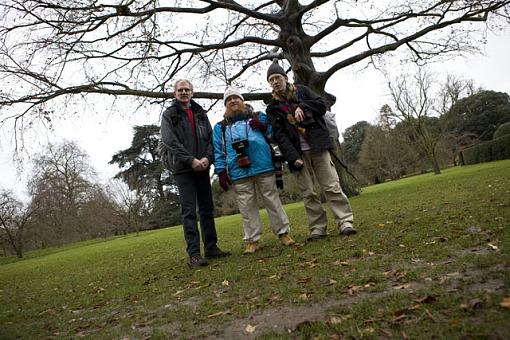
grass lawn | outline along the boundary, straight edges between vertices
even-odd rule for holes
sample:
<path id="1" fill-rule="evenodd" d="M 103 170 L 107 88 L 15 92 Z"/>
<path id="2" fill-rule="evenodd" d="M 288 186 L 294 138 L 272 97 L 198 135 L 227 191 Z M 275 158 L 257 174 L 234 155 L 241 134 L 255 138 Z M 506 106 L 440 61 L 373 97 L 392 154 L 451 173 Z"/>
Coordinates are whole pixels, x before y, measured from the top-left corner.
<path id="1" fill-rule="evenodd" d="M 305 243 L 308 231 L 302 204 L 287 205 L 286 209 L 292 225 L 291 236 L 302 244 L 292 248 L 283 248 L 267 226 L 267 216 L 263 213 L 265 228 L 260 251 L 251 256 L 243 257 L 241 217 L 236 215 L 216 219 L 221 248 L 234 252 L 231 257 L 212 261 L 209 267 L 192 271 L 187 267 L 182 229 L 178 227 L 28 253 L 25 259 L 0 258 L 0 339 L 27 339 L 84 337 L 97 339 L 190 338 L 332 339 L 351 338 L 510 338 L 510 160 L 446 169 L 441 175 L 427 174 L 365 188 L 360 196 L 351 199 L 359 234 L 349 237 L 337 237 L 330 219 L 330 236 L 321 242 Z"/>

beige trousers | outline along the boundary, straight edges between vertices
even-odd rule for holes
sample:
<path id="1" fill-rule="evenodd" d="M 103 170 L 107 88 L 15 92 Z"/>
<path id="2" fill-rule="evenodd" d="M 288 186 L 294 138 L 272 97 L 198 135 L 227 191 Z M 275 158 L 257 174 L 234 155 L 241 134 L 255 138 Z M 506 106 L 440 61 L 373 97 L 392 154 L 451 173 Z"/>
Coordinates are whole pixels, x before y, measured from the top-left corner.
<path id="1" fill-rule="evenodd" d="M 264 206 L 268 214 L 271 227 L 275 235 L 280 235 L 289 232 L 290 226 L 288 218 L 279 197 L 279 195 L 274 174 L 263 174 L 234 182 L 234 187 L 238 200 L 238 206 L 243 220 L 244 234 L 244 242 L 251 242 L 258 241 L 261 237 L 263 225 L 260 216 L 257 201 L 257 191 L 259 191 L 263 199 Z"/>
<path id="2" fill-rule="evenodd" d="M 342 230 L 344 222 L 353 222 L 353 214 L 348 199 L 341 189 L 339 178 L 332 160 L 329 151 L 316 152 L 310 151 L 304 151 L 303 154 L 304 167 L 299 171 L 295 171 L 294 175 L 303 197 L 304 205 L 308 220 L 310 235 L 326 235 L 327 223 L 327 217 L 326 212 L 322 206 L 319 194 L 315 191 L 314 182 L 318 181 L 331 208 L 338 229 Z"/>

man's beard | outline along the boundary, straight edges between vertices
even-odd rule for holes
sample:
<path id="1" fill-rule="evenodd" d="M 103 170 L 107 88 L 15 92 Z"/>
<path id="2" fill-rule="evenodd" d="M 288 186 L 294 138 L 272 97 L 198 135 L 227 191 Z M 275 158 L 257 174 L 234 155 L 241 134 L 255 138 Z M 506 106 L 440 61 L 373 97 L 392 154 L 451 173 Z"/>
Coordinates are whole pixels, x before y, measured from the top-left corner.
<path id="1" fill-rule="evenodd" d="M 244 102 L 241 101 L 236 107 L 237 108 L 232 108 L 228 106 L 226 107 L 225 116 L 226 117 L 233 117 L 238 115 L 244 113 L 246 107 Z"/>

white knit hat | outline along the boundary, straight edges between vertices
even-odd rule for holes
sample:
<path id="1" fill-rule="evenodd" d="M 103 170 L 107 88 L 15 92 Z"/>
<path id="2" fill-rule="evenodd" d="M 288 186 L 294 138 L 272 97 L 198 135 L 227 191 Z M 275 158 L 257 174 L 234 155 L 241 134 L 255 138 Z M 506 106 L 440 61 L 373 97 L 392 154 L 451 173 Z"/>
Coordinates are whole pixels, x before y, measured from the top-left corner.
<path id="1" fill-rule="evenodd" d="M 238 97 L 243 101 L 244 101 L 244 98 L 241 93 L 237 88 L 233 87 L 229 87 L 225 90 L 224 95 L 224 103 L 226 106 L 226 102 L 229 97 L 234 95 Z"/>

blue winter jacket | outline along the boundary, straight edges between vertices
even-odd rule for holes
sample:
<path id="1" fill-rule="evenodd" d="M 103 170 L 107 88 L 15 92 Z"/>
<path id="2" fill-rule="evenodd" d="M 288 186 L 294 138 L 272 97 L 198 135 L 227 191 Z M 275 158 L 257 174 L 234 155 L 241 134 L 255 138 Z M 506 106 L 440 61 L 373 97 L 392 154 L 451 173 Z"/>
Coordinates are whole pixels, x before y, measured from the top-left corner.
<path id="1" fill-rule="evenodd" d="M 217 123 L 214 127 L 213 132 L 214 159 L 215 173 L 218 174 L 227 169 L 231 180 L 234 181 L 274 171 L 270 147 L 265 138 L 262 132 L 257 129 L 253 130 L 249 125 L 250 116 L 229 122 L 225 126 L 225 133 L 222 132 L 222 122 Z M 241 167 L 238 165 L 236 151 L 232 148 L 231 141 L 237 139 L 248 139 L 248 149 L 247 154 L 251 162 L 250 166 L 246 167 Z M 266 135 L 269 136 L 272 130 L 265 113 L 261 112 L 258 115 L 258 119 L 267 125 Z M 224 135 L 225 141 L 222 140 Z"/>

